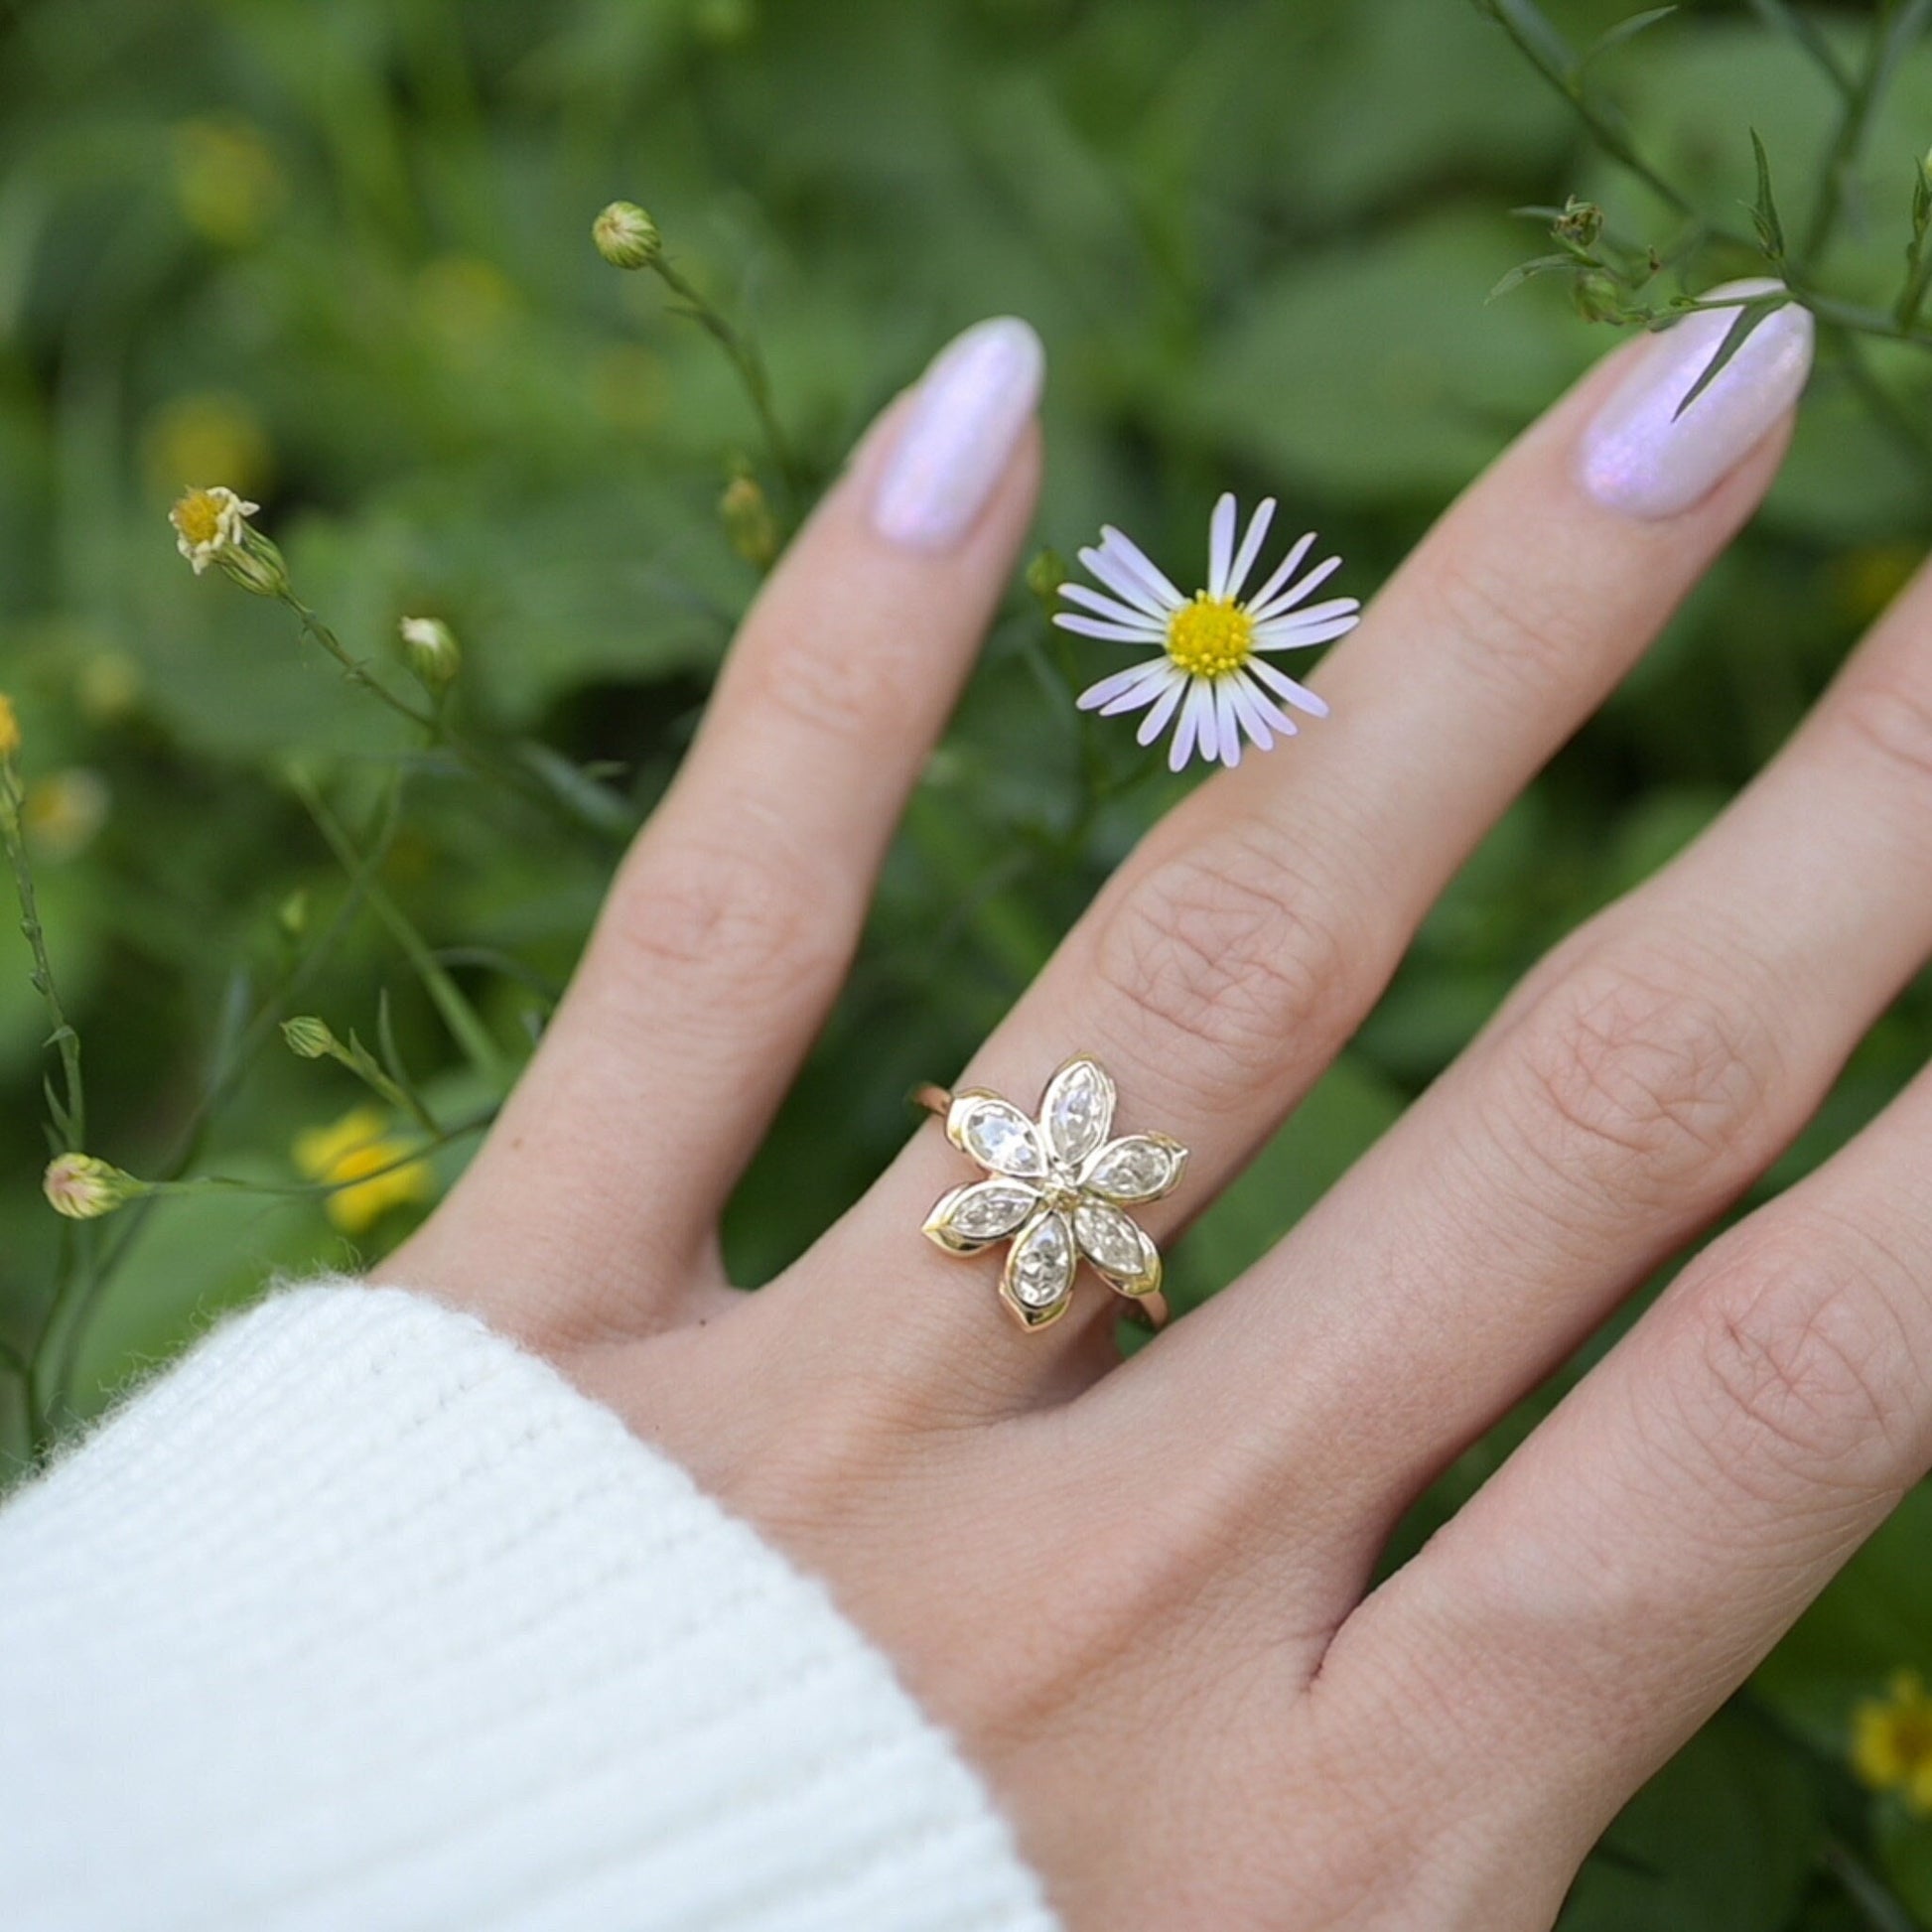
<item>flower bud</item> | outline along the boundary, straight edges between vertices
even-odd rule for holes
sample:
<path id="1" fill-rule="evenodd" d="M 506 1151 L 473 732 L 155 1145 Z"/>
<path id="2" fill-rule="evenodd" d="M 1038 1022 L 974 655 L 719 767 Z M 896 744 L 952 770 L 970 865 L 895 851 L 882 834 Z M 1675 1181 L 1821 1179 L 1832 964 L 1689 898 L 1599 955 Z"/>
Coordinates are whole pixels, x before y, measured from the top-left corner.
<path id="1" fill-rule="evenodd" d="M 11 700 L 6 694 L 0 692 L 0 761 L 11 760 L 18 755 L 22 741 L 17 715 Z"/>
<path id="2" fill-rule="evenodd" d="M 328 1057 L 338 1050 L 338 1043 L 328 1024 L 316 1016 L 296 1016 L 284 1022 L 281 1029 L 285 1040 L 291 1051 L 301 1058 L 312 1060 Z"/>
<path id="3" fill-rule="evenodd" d="M 458 643 L 448 624 L 438 619 L 404 617 L 398 623 L 406 660 L 413 675 L 433 695 L 445 690 L 455 678 L 460 667 L 461 652 Z"/>
<path id="4" fill-rule="evenodd" d="M 299 888 L 286 896 L 277 907 L 275 913 L 276 923 L 284 935 L 291 940 L 300 939 L 306 931 L 309 919 L 310 900 L 307 889 Z"/>
<path id="5" fill-rule="evenodd" d="M 720 497 L 719 511 L 730 546 L 741 558 L 760 570 L 767 570 L 778 554 L 781 536 L 765 495 L 756 479 L 748 474 L 735 478 Z"/>
<path id="6" fill-rule="evenodd" d="M 1617 322 L 1623 319 L 1625 312 L 1624 293 L 1610 276 L 1598 273 L 1588 273 L 1580 276 L 1574 286 L 1573 297 L 1578 313 L 1587 321 Z"/>
<path id="7" fill-rule="evenodd" d="M 1024 581 L 1031 592 L 1051 610 L 1056 608 L 1055 600 L 1060 587 L 1068 578 L 1069 573 L 1064 559 L 1052 548 L 1042 548 L 1028 565 Z"/>
<path id="8" fill-rule="evenodd" d="M 613 202 L 603 209 L 593 224 L 593 237 L 598 250 L 607 262 L 621 269 L 634 270 L 649 267 L 661 254 L 661 237 L 656 224 L 647 212 L 634 203 Z"/>
<path id="9" fill-rule="evenodd" d="M 95 1219 L 115 1210 L 126 1202 L 150 1190 L 146 1183 L 103 1161 L 81 1153 L 67 1153 L 55 1158 L 44 1173 L 44 1192 L 51 1206 L 65 1217 L 77 1220 Z"/>

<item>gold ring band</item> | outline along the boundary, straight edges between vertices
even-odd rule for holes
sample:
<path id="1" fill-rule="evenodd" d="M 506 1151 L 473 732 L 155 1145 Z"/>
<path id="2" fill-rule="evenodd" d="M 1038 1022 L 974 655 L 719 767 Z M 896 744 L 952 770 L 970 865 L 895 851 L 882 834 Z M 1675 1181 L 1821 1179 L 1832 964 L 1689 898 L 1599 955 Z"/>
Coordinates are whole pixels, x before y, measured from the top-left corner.
<path id="1" fill-rule="evenodd" d="M 921 1231 L 945 1253 L 972 1256 L 1010 1241 L 1000 1288 L 1001 1302 L 1022 1327 L 1032 1332 L 1049 1325 L 1067 1311 L 1079 1264 L 1086 1262 L 1145 1324 L 1158 1331 L 1169 1318 L 1160 1252 L 1125 1209 L 1162 1198 L 1179 1183 L 1188 1156 L 1185 1147 L 1162 1134 L 1113 1135 L 1116 1085 L 1097 1060 L 1079 1055 L 1063 1063 L 1047 1084 L 1036 1117 L 985 1088 L 953 1092 L 930 1082 L 913 1090 L 912 1103 L 942 1120 L 948 1139 L 983 1171 L 983 1178 L 955 1187 L 936 1202 Z"/>

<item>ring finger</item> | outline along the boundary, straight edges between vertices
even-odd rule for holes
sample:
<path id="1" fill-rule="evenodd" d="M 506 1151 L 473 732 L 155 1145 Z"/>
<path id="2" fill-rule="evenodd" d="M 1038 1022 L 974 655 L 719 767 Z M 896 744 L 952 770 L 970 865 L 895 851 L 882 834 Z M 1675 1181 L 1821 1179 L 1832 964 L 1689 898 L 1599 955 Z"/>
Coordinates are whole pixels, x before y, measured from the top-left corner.
<path id="1" fill-rule="evenodd" d="M 1162 823 L 1109 885 L 964 1076 L 1031 1107 L 1045 1074 L 1077 1044 L 1117 1075 L 1125 1130 L 1164 1129 L 1194 1151 L 1183 1189 L 1141 1212 L 1157 1240 L 1213 1194 L 1319 1074 L 1378 994 L 1430 902 L 1486 828 L 1640 652 L 1762 493 L 1780 454 L 1782 425 L 1809 368 L 1810 320 L 1793 307 L 1764 324 L 1683 418 L 1672 413 L 1727 326 L 1718 311 L 1626 349 L 1553 410 L 1459 501 L 1393 580 L 1318 679 L 1337 721 L 1299 738 L 1291 750 L 1215 777 Z M 1090 1292 L 1056 1327 L 987 1355 L 986 1329 L 1005 1319 L 992 1297 L 943 1273 L 950 1264 L 908 1236 L 961 1166 L 940 1135 L 920 1135 L 863 1202 L 777 1288 L 781 1304 L 830 1279 L 912 1379 L 951 1378 L 962 1349 L 991 1377 L 999 1399 L 1022 1403 L 1102 1361 L 1109 1298 Z M 816 1312 L 802 1309 L 801 1333 L 837 1350 Z"/>

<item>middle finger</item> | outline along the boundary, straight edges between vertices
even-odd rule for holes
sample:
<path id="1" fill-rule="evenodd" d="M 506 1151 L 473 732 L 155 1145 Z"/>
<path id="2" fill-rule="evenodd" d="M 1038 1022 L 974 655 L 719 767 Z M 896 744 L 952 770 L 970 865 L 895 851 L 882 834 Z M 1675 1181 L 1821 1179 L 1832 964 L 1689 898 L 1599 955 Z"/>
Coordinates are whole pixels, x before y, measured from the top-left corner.
<path id="1" fill-rule="evenodd" d="M 1167 818 L 1112 881 L 967 1071 L 963 1084 L 991 1087 L 1031 1109 L 1046 1074 L 1074 1049 L 1092 1051 L 1118 1078 L 1122 1129 L 1167 1131 L 1194 1153 L 1182 1189 L 1140 1213 L 1157 1240 L 1213 1194 L 1323 1069 L 1382 988 L 1429 903 L 1515 792 L 1602 698 L 1757 501 L 1781 454 L 1783 422 L 1809 368 L 1810 319 L 1793 307 L 1766 321 L 1681 421 L 1670 413 L 1725 332 L 1726 312 L 1712 312 L 1628 348 L 1582 383 L 1464 494 L 1392 581 L 1319 680 L 1340 720 L 1211 781 Z M 1037 1336 L 1009 1330 L 990 1282 L 960 1281 L 915 1232 L 936 1195 L 966 1174 L 941 1135 L 928 1130 L 778 1289 L 781 1304 L 834 1282 L 846 1308 L 811 1310 L 801 1327 L 835 1352 L 847 1321 L 865 1321 L 875 1349 L 920 1385 L 950 1382 L 964 1348 L 979 1364 L 965 1400 L 982 1405 L 988 1383 L 1018 1405 L 1098 1369 L 1118 1301 L 1083 1282 L 1069 1317 Z M 1630 460 L 1648 430 L 1653 460 L 1648 470 Z"/>

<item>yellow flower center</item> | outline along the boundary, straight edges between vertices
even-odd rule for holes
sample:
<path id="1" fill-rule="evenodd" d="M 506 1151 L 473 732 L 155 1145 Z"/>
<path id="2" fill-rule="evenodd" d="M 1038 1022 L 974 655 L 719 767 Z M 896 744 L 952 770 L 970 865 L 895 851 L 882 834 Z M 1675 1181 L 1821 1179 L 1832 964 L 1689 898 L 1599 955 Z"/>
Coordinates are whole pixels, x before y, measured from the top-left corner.
<path id="1" fill-rule="evenodd" d="M 197 488 L 186 491 L 174 507 L 173 518 L 177 528 L 191 544 L 202 545 L 212 543 L 219 535 L 222 504 L 210 491 Z"/>
<path id="2" fill-rule="evenodd" d="M 1188 675 L 1212 679 L 1240 669 L 1250 658 L 1254 645 L 1254 621 L 1247 612 L 1226 597 L 1215 598 L 1203 591 L 1173 614 L 1168 622 L 1166 652 L 1176 667 Z"/>

